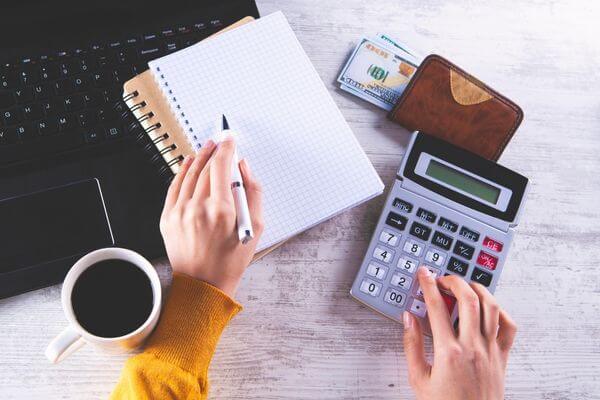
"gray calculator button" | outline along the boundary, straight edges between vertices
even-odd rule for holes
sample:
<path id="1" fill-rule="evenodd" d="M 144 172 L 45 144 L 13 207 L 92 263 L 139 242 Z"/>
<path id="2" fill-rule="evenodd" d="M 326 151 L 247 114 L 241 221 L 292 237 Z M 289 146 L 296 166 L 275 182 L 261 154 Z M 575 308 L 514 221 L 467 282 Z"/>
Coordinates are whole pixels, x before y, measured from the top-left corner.
<path id="1" fill-rule="evenodd" d="M 406 295 L 400 292 L 393 289 L 388 289 L 384 297 L 384 301 L 395 306 L 400 307 L 404 304 L 406 299 Z"/>
<path id="2" fill-rule="evenodd" d="M 427 250 L 425 257 L 425 261 L 433 264 L 436 266 L 441 267 L 444 263 L 446 259 L 446 254 L 433 248 L 431 248 Z"/>
<path id="3" fill-rule="evenodd" d="M 426 315 L 426 306 L 424 302 L 417 299 L 413 299 L 413 300 L 410 307 L 410 312 L 416 315 L 421 318 L 424 318 Z"/>
<path id="4" fill-rule="evenodd" d="M 384 229 L 381 233 L 378 240 L 390 246 L 395 247 L 398 243 L 398 241 L 401 235 L 386 229 Z"/>
<path id="5" fill-rule="evenodd" d="M 424 247 L 423 245 L 415 241 L 408 239 L 405 243 L 403 247 L 403 250 L 408 253 L 414 255 L 415 257 L 419 257 L 422 254 Z"/>
<path id="6" fill-rule="evenodd" d="M 397 266 L 397 268 L 409 273 L 414 273 L 416 270 L 418 266 L 418 261 L 409 257 L 405 256 L 401 256 L 398 261 Z"/>
<path id="7" fill-rule="evenodd" d="M 390 282 L 391 285 L 402 289 L 407 291 L 410 289 L 413 279 L 410 277 L 404 274 L 397 272 L 395 272 L 392 276 Z"/>
<path id="8" fill-rule="evenodd" d="M 382 285 L 373 281 L 369 279 L 364 279 L 361 283 L 360 287 L 360 291 L 369 295 L 376 297 L 378 296 L 381 290 Z"/>
<path id="9" fill-rule="evenodd" d="M 376 259 L 386 263 L 390 263 L 393 258 L 394 254 L 394 252 L 393 251 L 386 248 L 380 247 L 376 247 L 372 256 Z"/>
<path id="10" fill-rule="evenodd" d="M 387 274 L 388 268 L 384 266 L 374 262 L 370 262 L 368 266 L 366 271 L 367 275 L 374 277 L 380 280 L 383 280 Z"/>

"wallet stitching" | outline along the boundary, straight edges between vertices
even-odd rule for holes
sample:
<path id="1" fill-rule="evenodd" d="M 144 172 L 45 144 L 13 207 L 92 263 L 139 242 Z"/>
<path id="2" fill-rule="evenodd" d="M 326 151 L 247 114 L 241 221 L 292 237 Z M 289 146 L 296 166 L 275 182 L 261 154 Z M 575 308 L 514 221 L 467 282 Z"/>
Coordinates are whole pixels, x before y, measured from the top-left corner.
<path id="1" fill-rule="evenodd" d="M 484 90 L 489 90 L 499 101 L 507 106 L 515 112 L 516 116 L 512 126 L 500 146 L 495 153 L 493 158 L 497 159 L 508 143 L 513 136 L 516 130 L 523 118 L 523 113 L 521 108 L 502 95 L 473 76 L 460 68 L 449 63 L 450 62 L 438 55 L 433 54 L 426 57 L 423 64 L 421 64 L 422 68 L 419 68 L 406 89 L 401 98 L 392 111 L 391 116 L 396 117 L 406 99 L 412 91 L 419 77 L 433 62 L 438 61 L 450 69 L 453 69 L 470 79 L 477 86 Z"/>

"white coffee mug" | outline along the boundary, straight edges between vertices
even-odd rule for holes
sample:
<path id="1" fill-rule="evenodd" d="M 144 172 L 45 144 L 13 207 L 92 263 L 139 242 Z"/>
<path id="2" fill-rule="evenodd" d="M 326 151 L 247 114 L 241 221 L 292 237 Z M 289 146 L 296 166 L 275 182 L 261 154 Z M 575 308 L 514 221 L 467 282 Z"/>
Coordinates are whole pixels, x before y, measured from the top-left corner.
<path id="1" fill-rule="evenodd" d="M 58 336 L 51 341 L 45 352 L 46 357 L 53 363 L 57 363 L 78 349 L 87 342 L 109 352 L 119 353 L 129 351 L 141 345 L 154 329 L 158 321 L 161 307 L 161 285 L 157 272 L 149 261 L 139 254 L 131 250 L 120 248 L 104 248 L 92 252 L 79 259 L 69 271 L 64 281 L 61 294 L 62 307 L 69 324 Z M 109 259 L 119 259 L 132 263 L 145 272 L 151 283 L 153 294 L 153 304 L 151 312 L 147 320 L 135 330 L 123 336 L 111 338 L 97 336 L 85 330 L 78 322 L 75 316 L 71 300 L 71 294 L 75 283 L 81 274 L 89 267 L 101 261 Z"/>

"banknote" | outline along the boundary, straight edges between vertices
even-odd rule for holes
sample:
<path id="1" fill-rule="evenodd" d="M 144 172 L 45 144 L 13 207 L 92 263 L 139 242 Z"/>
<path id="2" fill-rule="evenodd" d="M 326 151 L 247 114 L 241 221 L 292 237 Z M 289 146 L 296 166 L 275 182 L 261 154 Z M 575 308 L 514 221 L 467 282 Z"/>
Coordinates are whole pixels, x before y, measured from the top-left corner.
<path id="1" fill-rule="evenodd" d="M 358 44 L 339 75 L 338 80 L 342 89 L 376 105 L 387 110 L 391 110 L 410 80 L 418 65 L 416 57 L 404 50 L 380 38 L 363 37 Z"/>

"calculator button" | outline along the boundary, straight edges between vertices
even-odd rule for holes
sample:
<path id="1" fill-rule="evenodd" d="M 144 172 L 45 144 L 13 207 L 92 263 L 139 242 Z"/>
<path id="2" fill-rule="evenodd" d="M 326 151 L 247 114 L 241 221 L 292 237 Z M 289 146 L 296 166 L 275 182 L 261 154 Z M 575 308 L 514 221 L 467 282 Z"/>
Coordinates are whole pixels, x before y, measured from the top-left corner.
<path id="1" fill-rule="evenodd" d="M 390 211 L 386 219 L 386 224 L 392 227 L 401 231 L 405 229 L 408 219 L 398 214 Z"/>
<path id="2" fill-rule="evenodd" d="M 404 304 L 406 299 L 406 295 L 393 289 L 388 289 L 384 297 L 384 301 L 395 306 L 400 307 Z"/>
<path id="3" fill-rule="evenodd" d="M 390 250 L 385 248 L 380 247 L 376 247 L 373 254 L 373 257 L 383 262 L 388 263 L 393 259 L 393 251 Z"/>
<path id="4" fill-rule="evenodd" d="M 422 240 L 427 241 L 429 238 L 431 233 L 431 229 L 428 227 L 416 222 L 413 222 L 410 229 L 410 234 L 411 234 Z"/>
<path id="5" fill-rule="evenodd" d="M 376 298 L 381 290 L 382 285 L 373 281 L 369 279 L 364 279 L 361 284 L 360 287 L 360 291 L 364 293 L 368 294 Z"/>
<path id="6" fill-rule="evenodd" d="M 441 233 L 437 231 L 434 234 L 431 242 L 435 245 L 446 250 L 449 250 L 452 244 L 453 240 L 452 238 Z"/>
<path id="7" fill-rule="evenodd" d="M 404 256 L 403 256 L 401 257 L 400 257 L 397 264 L 397 268 L 410 273 L 414 273 L 414 272 L 418 266 L 418 261 L 408 257 Z"/>
<path id="8" fill-rule="evenodd" d="M 383 230 L 380 235 L 378 240 L 390 246 L 394 247 L 397 245 L 400 235 L 392 232 L 388 230 Z"/>
<path id="9" fill-rule="evenodd" d="M 412 240 L 406 240 L 406 241 L 403 248 L 404 251 L 418 257 L 422 254 L 424 246 Z"/>
<path id="10" fill-rule="evenodd" d="M 479 283 L 487 287 L 490 285 L 492 278 L 492 274 L 484 271 L 478 268 L 474 268 L 474 270 L 471 276 L 471 280 Z"/>
<path id="11" fill-rule="evenodd" d="M 460 231 L 459 234 L 461 236 L 474 242 L 478 242 L 480 234 L 467 228 L 463 226 Z"/>
<path id="12" fill-rule="evenodd" d="M 474 252 L 474 248 L 461 241 L 457 241 L 454 247 L 454 253 L 469 260 L 472 258 Z"/>
<path id="13" fill-rule="evenodd" d="M 462 276 L 465 276 L 468 269 L 468 263 L 462 261 L 454 257 L 451 257 L 449 261 L 447 266 L 447 270 L 454 272 Z"/>
<path id="14" fill-rule="evenodd" d="M 410 289 L 413 279 L 410 277 L 401 273 L 397 272 L 392 275 L 390 282 L 391 286 L 395 286 L 407 291 Z"/>
<path id="15" fill-rule="evenodd" d="M 406 201 L 399 198 L 395 198 L 392 204 L 393 206 L 401 211 L 406 213 L 410 213 L 413 209 L 413 205 L 410 203 Z"/>
<path id="16" fill-rule="evenodd" d="M 429 211 L 422 208 L 419 208 L 416 214 L 418 218 L 419 218 L 427 222 L 432 223 L 434 222 L 437 216 L 433 213 Z"/>
<path id="17" fill-rule="evenodd" d="M 421 318 L 424 318 L 426 315 L 426 306 L 424 302 L 414 298 L 410 307 L 410 312 L 416 315 Z"/>
<path id="18" fill-rule="evenodd" d="M 454 233 L 458 230 L 458 224 L 455 223 L 442 217 L 439 218 L 438 224 L 440 227 L 444 229 Z"/>
<path id="19" fill-rule="evenodd" d="M 434 249 L 429 249 L 426 253 L 425 257 L 425 261 L 433 264 L 439 267 L 443 265 L 445 261 L 446 257 L 446 254 Z"/>
<path id="20" fill-rule="evenodd" d="M 498 258 L 494 256 L 483 251 L 480 251 L 480 252 L 477 258 L 477 264 L 478 264 L 487 268 L 487 269 L 494 270 L 496 269 L 498 261 Z"/>
<path id="21" fill-rule="evenodd" d="M 490 238 L 486 236 L 483 241 L 483 247 L 492 250 L 496 252 L 501 252 L 503 248 L 503 244 L 502 243 Z"/>
<path id="22" fill-rule="evenodd" d="M 386 267 L 373 262 L 371 262 L 368 266 L 366 272 L 367 274 L 380 280 L 381 280 L 385 279 L 386 273 L 387 275 L 388 268 Z"/>

